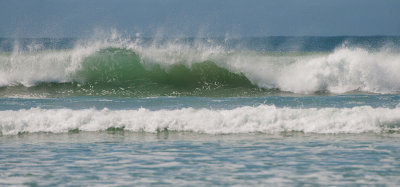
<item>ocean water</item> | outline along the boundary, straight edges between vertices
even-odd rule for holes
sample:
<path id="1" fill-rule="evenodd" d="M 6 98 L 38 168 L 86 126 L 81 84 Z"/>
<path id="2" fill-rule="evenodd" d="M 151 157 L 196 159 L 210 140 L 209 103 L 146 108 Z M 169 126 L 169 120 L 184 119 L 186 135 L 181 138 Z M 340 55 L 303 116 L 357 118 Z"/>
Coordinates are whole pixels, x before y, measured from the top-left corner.
<path id="1" fill-rule="evenodd" d="M 287 186 L 300 185 L 363 185 L 396 186 L 400 184 L 400 37 L 379 36 L 369 37 L 274 37 L 252 38 L 158 38 L 126 37 L 116 34 L 88 39 L 0 39 L 0 185 L 52 186 L 57 185 L 83 186 L 101 185 L 120 186 L 143 185 L 199 186 L 214 185 L 262 186 L 269 185 Z"/>

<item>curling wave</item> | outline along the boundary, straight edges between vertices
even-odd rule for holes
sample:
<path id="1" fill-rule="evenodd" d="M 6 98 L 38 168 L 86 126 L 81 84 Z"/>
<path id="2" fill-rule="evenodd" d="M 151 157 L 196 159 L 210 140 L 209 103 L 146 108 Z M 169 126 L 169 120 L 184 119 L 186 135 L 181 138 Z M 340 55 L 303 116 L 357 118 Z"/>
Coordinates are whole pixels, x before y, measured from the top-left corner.
<path id="1" fill-rule="evenodd" d="M 51 95 L 67 94 L 86 95 L 116 95 L 139 96 L 171 95 L 176 92 L 185 95 L 219 95 L 224 96 L 228 93 L 234 93 L 244 95 L 251 93 L 262 93 L 272 89 L 296 93 L 308 94 L 318 92 L 343 93 L 356 91 L 378 93 L 400 93 L 400 54 L 392 50 L 371 51 L 363 48 L 347 47 L 342 47 L 330 52 L 319 53 L 315 52 L 264 52 L 236 50 L 227 50 L 220 46 L 200 44 L 192 45 L 173 43 L 158 45 L 144 45 L 139 42 L 120 41 L 106 43 L 98 42 L 82 44 L 70 50 L 0 53 L 0 92 L 2 96 L 24 92 L 45 92 Z"/>

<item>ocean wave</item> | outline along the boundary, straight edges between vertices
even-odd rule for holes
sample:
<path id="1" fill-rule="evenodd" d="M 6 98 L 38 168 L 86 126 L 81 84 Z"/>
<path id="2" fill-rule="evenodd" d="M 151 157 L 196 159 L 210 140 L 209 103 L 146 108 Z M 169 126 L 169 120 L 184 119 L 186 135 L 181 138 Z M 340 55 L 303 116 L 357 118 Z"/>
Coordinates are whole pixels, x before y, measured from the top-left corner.
<path id="1" fill-rule="evenodd" d="M 142 108 L 134 110 L 85 109 L 81 110 L 63 109 L 42 109 L 38 108 L 24 109 L 14 111 L 10 110 L 0 111 L 0 132 L 4 135 L 14 135 L 22 133 L 30 133 L 43 132 L 60 133 L 72 131 L 103 131 L 111 129 L 122 129 L 127 131 L 156 133 L 162 131 L 171 131 L 192 132 L 214 134 L 249 133 L 267 133 L 296 132 L 330 134 L 345 133 L 375 133 L 400 132 L 400 108 L 374 108 L 367 106 L 348 108 L 310 108 L 306 109 L 290 108 L 282 108 L 266 105 L 261 105 L 256 107 L 241 107 L 229 110 L 224 109 L 219 110 L 186 108 L 173 110 L 160 110 L 154 111 Z"/>
<path id="2" fill-rule="evenodd" d="M 167 95 L 175 91 L 184 91 L 191 90 L 193 96 L 193 90 L 209 90 L 228 87 L 274 89 L 296 93 L 307 94 L 318 92 L 343 93 L 355 91 L 378 93 L 400 93 L 400 53 L 389 49 L 385 50 L 372 51 L 358 47 L 341 47 L 331 52 L 320 53 L 312 52 L 263 52 L 239 50 L 228 50 L 221 46 L 209 44 L 195 44 L 169 43 L 145 45 L 137 41 L 118 40 L 111 42 L 105 42 L 99 41 L 83 43 L 70 50 L 38 51 L 18 51 L 0 54 L 0 87 L 10 87 L 14 86 L 33 87 L 42 86 L 48 83 L 62 84 L 71 82 L 72 86 L 67 87 L 72 92 L 89 93 L 82 90 L 88 90 L 92 93 L 109 92 L 111 88 L 140 91 L 152 90 L 156 88 L 165 87 L 168 92 L 156 92 L 149 95 Z M 61 86 L 66 93 L 65 86 Z"/>

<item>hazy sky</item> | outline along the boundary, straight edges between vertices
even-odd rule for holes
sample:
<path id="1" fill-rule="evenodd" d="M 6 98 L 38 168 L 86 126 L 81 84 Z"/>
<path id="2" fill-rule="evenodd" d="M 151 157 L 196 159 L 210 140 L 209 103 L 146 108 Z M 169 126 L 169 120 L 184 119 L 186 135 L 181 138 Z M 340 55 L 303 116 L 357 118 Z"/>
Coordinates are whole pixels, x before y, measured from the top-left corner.
<path id="1" fill-rule="evenodd" d="M 139 32 L 145 36 L 163 35 L 168 36 L 223 36 L 227 35 L 240 36 L 325 35 L 400 35 L 400 0 L 0 0 L 0 37 L 87 37 L 94 33 L 94 29 L 108 31 L 113 28 L 123 33 L 133 34 Z"/>

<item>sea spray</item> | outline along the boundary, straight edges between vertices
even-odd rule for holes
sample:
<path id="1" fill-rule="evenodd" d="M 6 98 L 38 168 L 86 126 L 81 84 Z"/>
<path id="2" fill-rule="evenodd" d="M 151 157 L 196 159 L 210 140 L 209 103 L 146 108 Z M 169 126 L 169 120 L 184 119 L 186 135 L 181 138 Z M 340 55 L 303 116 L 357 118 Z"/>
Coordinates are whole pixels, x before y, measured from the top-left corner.
<path id="1" fill-rule="evenodd" d="M 393 48 L 371 50 L 367 48 L 345 45 L 339 46 L 333 51 L 316 52 L 312 51 L 307 52 L 285 51 L 281 52 L 255 51 L 237 48 L 230 48 L 216 42 L 195 42 L 189 43 L 178 40 L 159 42 L 144 42 L 139 39 L 128 39 L 114 36 L 103 40 L 78 41 L 73 49 L 55 50 L 39 50 L 33 46 L 31 50 L 15 50 L 10 53 L 0 53 L 0 95 L 5 96 L 9 95 L 22 94 L 26 89 L 54 97 L 74 95 L 123 96 L 143 97 L 150 96 L 175 95 L 214 96 L 246 96 L 269 93 L 273 90 L 304 94 L 311 94 L 324 92 L 337 94 L 350 92 L 385 93 L 398 93 L 400 89 L 400 74 L 397 73 L 400 68 L 400 53 Z M 232 92 L 232 88 L 238 91 L 230 95 L 223 94 Z"/>

